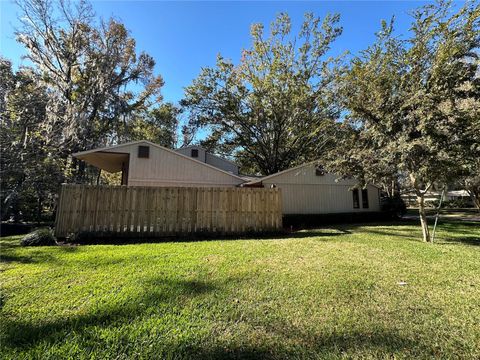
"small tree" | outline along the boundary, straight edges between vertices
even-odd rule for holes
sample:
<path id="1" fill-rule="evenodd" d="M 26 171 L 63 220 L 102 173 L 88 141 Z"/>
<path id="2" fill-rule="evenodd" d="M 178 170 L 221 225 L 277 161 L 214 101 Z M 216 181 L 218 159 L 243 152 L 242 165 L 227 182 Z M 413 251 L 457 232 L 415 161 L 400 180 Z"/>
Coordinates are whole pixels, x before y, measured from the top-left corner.
<path id="1" fill-rule="evenodd" d="M 341 97 L 348 114 L 344 127 L 344 137 L 349 141 L 343 150 L 330 155 L 330 167 L 340 173 L 357 176 L 365 181 L 382 181 L 391 176 L 405 176 L 407 184 L 416 194 L 424 241 L 430 241 L 430 237 L 425 208 L 425 194 L 434 183 L 449 183 L 461 173 L 464 163 L 457 160 L 468 152 L 468 159 L 478 158 L 480 150 L 477 137 L 471 136 L 478 120 L 479 88 L 478 67 L 479 63 L 478 52 L 480 43 L 479 20 L 480 9 L 478 4 L 467 4 L 456 14 L 451 15 L 448 1 L 422 7 L 414 11 L 410 38 L 403 40 L 393 36 L 393 21 L 389 24 L 383 22 L 382 29 L 377 35 L 377 42 L 351 61 L 351 67 L 341 78 Z"/>
<path id="2" fill-rule="evenodd" d="M 334 128 L 334 121 L 339 115 L 332 89 L 334 85 L 334 72 L 332 67 L 335 61 L 326 57 L 331 44 L 342 32 L 338 24 L 339 16 L 328 16 L 322 21 L 311 14 L 307 14 L 298 36 L 292 36 L 290 17 L 281 13 L 271 25 L 270 37 L 265 37 L 263 25 L 257 23 L 251 27 L 252 48 L 243 51 L 240 63 L 236 65 L 219 55 L 215 68 L 204 68 L 199 76 L 185 91 L 185 98 L 182 103 L 190 113 L 190 128 L 207 127 L 211 133 L 204 143 L 209 148 L 237 151 L 237 156 L 246 168 L 265 174 L 271 174 L 315 157 L 322 148 L 331 143 L 329 133 Z"/>

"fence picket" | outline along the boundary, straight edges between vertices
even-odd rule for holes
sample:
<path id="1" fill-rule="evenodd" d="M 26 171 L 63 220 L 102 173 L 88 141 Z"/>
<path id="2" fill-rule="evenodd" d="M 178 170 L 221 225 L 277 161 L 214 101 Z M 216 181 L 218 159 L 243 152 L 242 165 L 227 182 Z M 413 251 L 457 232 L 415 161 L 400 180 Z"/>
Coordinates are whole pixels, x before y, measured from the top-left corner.
<path id="1" fill-rule="evenodd" d="M 79 231 L 126 233 L 137 236 L 157 236 L 197 232 L 240 233 L 253 230 L 258 231 L 279 230 L 282 226 L 282 202 L 280 189 L 224 188 L 151 187 L 103 186 L 73 185 L 63 184 L 60 191 L 55 222 L 55 236 L 62 238 Z"/>

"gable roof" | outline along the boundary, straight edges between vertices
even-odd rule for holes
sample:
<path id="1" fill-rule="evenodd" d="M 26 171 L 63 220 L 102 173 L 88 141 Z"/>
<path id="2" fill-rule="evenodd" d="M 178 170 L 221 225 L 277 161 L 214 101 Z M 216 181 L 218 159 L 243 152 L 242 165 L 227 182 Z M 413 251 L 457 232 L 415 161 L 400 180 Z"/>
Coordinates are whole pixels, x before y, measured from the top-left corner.
<path id="1" fill-rule="evenodd" d="M 187 146 L 183 146 L 176 149 L 175 148 L 175 152 L 177 150 L 185 149 L 196 148 L 201 149 L 205 151 L 206 151 L 206 149 L 199 145 L 189 145 Z"/>
<path id="2" fill-rule="evenodd" d="M 241 185 L 247 186 L 252 185 L 254 185 L 263 182 L 263 181 L 271 179 L 279 176 L 311 165 L 319 162 L 321 160 L 313 160 L 315 161 L 308 162 L 279 172 L 263 177 L 248 182 Z M 368 184 L 379 188 L 381 188 L 380 187 L 374 184 Z M 335 174 L 329 173 L 327 173 L 333 175 Z"/>
<path id="3" fill-rule="evenodd" d="M 145 140 L 140 140 L 138 141 L 133 141 L 121 144 L 107 146 L 100 148 L 96 148 L 94 149 L 77 152 L 72 154 L 72 156 L 76 157 L 86 155 L 91 153 L 108 151 L 109 150 L 136 144 L 145 142 L 146 143 L 154 144 L 150 142 Z"/>
<path id="4" fill-rule="evenodd" d="M 238 164 L 230 160 L 212 153 L 207 151 L 206 149 L 199 145 L 188 145 L 190 146 L 186 146 L 175 149 L 175 151 L 186 149 L 192 149 L 196 148 L 197 149 L 201 149 L 206 152 L 204 153 L 209 155 L 216 158 L 229 163 L 238 167 Z"/>
<path id="5" fill-rule="evenodd" d="M 106 153 L 110 152 L 112 153 L 116 153 L 116 151 L 110 151 L 113 150 L 120 150 L 117 152 L 121 152 L 121 148 L 126 147 L 131 145 L 142 144 L 147 144 L 180 157 L 180 158 L 189 160 L 206 167 L 230 176 L 243 182 L 245 181 L 244 179 L 227 171 L 221 169 L 206 163 L 202 162 L 173 150 L 167 148 L 149 141 L 147 140 L 139 140 L 100 148 L 74 153 L 71 155 L 82 160 L 81 157 L 89 154 L 98 153 Z"/>
<path id="6" fill-rule="evenodd" d="M 292 168 L 287 169 L 273 174 L 259 178 L 244 184 L 245 185 L 251 185 L 256 184 L 265 180 L 271 179 L 283 174 L 288 173 L 295 170 L 308 166 L 318 161 L 319 160 L 315 160 L 310 162 L 299 165 Z"/>

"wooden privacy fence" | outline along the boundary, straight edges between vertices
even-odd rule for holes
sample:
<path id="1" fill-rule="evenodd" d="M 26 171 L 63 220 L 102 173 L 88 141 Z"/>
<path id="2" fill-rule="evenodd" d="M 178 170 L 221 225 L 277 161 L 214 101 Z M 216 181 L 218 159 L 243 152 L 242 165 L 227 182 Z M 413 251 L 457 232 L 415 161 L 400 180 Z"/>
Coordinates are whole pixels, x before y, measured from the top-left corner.
<path id="1" fill-rule="evenodd" d="M 282 229 L 282 210 L 280 189 L 248 188 L 219 188 L 155 187 L 121 186 L 101 186 L 71 185 L 63 184 L 61 190 L 55 224 L 55 235 L 60 238 L 64 238 L 73 233 L 84 231 L 99 233 L 112 233 L 146 237 L 202 232 L 225 233 L 236 233 L 272 231 Z"/>

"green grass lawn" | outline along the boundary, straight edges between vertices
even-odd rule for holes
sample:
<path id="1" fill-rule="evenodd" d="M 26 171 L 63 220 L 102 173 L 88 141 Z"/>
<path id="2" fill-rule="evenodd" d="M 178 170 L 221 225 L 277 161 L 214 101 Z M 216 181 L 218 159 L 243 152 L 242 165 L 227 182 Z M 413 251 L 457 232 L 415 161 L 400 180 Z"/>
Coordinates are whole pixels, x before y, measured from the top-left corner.
<path id="1" fill-rule="evenodd" d="M 480 223 L 444 223 L 440 225 L 437 245 L 420 243 L 420 228 L 415 224 L 340 226 L 296 233 L 284 238 L 159 243 L 151 244 L 24 248 L 18 246 L 19 237 L 1 238 L 2 283 L 1 312 L 1 359 L 113 358 L 118 359 L 145 358 L 333 358 L 480 358 Z"/>

